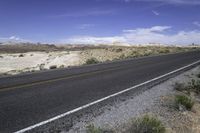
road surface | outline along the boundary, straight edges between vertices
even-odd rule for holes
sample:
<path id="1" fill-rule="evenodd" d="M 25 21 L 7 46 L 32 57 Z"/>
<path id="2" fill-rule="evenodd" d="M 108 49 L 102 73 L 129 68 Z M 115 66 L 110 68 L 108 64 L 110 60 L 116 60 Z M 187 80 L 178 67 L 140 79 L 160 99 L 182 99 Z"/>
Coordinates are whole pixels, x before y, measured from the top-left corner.
<path id="1" fill-rule="evenodd" d="M 0 78 L 0 132 L 10 132 L 17 131 L 53 117 L 76 108 L 99 99 L 146 81 L 192 63 L 196 61 L 200 60 L 200 52 L 195 51 L 193 52 L 181 53 L 149 57 L 113 62 L 67 69 L 53 70 L 43 72 L 39 72 L 8 77 Z"/>

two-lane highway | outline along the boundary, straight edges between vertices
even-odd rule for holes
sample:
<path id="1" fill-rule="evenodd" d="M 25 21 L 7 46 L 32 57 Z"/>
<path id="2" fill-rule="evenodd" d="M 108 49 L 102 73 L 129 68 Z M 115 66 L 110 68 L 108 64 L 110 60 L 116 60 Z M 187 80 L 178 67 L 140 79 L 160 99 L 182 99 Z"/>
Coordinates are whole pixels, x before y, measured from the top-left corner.
<path id="1" fill-rule="evenodd" d="M 114 62 L 88 66 L 79 67 L 75 68 L 58 70 L 54 70 L 43 72 L 39 72 L 31 74 L 26 74 L 15 76 L 0 78 L 0 132 L 11 132 L 19 130 L 35 124 L 81 106 L 130 87 L 167 73 L 174 70 L 200 60 L 200 52 L 196 51 L 193 52 L 181 53 L 158 56 L 148 57 Z"/>

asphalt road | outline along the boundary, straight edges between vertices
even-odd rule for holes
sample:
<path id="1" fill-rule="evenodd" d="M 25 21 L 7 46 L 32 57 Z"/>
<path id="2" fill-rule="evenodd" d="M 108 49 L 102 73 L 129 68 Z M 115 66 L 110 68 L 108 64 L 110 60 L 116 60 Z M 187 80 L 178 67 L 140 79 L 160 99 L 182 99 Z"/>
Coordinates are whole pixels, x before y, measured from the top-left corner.
<path id="1" fill-rule="evenodd" d="M 0 78 L 0 132 L 10 132 L 17 131 L 60 114 L 81 106 L 114 93 L 118 92 L 127 88 L 138 84 L 159 76 L 194 62 L 200 60 L 200 52 L 195 51 L 195 52 L 182 53 L 140 58 L 101 64 L 67 69 L 53 70 L 15 76 Z"/>

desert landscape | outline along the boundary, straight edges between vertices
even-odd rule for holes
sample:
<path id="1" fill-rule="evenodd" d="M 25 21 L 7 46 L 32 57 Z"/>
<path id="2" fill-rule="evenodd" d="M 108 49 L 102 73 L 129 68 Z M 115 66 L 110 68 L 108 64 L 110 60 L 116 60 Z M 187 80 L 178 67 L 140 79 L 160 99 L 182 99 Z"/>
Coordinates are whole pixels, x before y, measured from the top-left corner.
<path id="1" fill-rule="evenodd" d="M 0 0 L 0 118 L 0 133 L 122 133 L 200 133 L 200 14 L 200 0 L 58 0 Z"/>
<path id="2" fill-rule="evenodd" d="M 101 45 L 97 46 L 93 45 L 65 45 L 59 46 L 61 45 L 39 44 L 27 44 L 21 43 L 23 44 L 10 44 L 0 45 L 0 76 L 7 75 L 13 75 L 27 72 L 31 72 L 51 69 L 64 68 L 83 65 L 88 64 L 92 64 L 111 61 L 120 60 L 130 58 L 142 57 L 144 56 L 157 55 L 170 53 L 185 52 L 198 49 L 198 47 L 193 47 L 189 46 L 185 47 L 171 46 L 161 46 L 163 45 L 157 46 L 127 46 Z"/>

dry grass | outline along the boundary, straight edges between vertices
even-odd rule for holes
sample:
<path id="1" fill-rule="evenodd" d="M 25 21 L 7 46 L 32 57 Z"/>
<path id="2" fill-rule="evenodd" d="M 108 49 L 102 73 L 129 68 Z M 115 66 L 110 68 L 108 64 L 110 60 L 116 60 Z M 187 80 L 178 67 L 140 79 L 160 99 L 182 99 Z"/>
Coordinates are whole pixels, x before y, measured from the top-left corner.
<path id="1" fill-rule="evenodd" d="M 114 131 L 110 129 L 104 129 L 99 127 L 95 127 L 92 123 L 90 126 L 89 124 L 86 128 L 86 133 L 114 133 Z"/>
<path id="2" fill-rule="evenodd" d="M 180 110 L 180 106 L 182 106 L 188 110 L 191 110 L 194 104 L 194 101 L 189 97 L 185 95 L 176 95 L 175 98 L 175 103 L 176 107 Z"/>
<path id="3" fill-rule="evenodd" d="M 148 115 L 144 115 L 143 117 L 135 119 L 136 120 L 133 120 L 129 128 L 125 130 L 125 132 L 123 133 L 165 133 L 165 128 L 161 121 L 156 118 L 156 117 Z"/>

